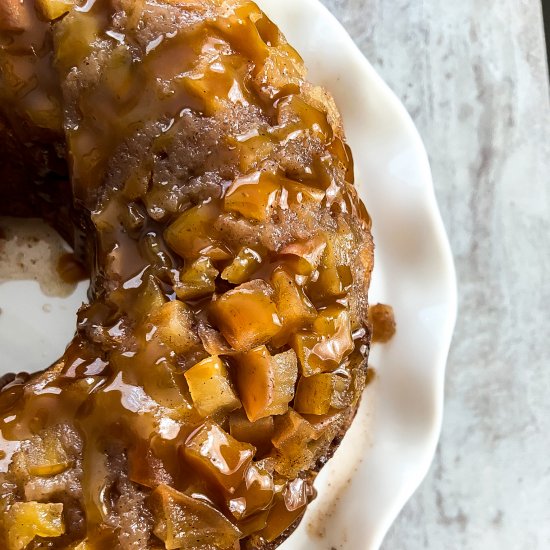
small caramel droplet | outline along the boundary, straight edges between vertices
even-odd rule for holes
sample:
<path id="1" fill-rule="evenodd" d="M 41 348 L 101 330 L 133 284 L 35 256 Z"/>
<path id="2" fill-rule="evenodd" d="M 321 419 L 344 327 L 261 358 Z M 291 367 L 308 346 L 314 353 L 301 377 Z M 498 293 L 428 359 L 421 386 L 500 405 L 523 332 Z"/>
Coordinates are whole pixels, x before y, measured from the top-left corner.
<path id="1" fill-rule="evenodd" d="M 383 304 L 377 304 L 369 308 L 369 321 L 372 326 L 373 333 L 372 338 L 372 343 L 386 343 L 393 337 L 396 331 L 396 323 L 393 309 L 391 306 Z"/>

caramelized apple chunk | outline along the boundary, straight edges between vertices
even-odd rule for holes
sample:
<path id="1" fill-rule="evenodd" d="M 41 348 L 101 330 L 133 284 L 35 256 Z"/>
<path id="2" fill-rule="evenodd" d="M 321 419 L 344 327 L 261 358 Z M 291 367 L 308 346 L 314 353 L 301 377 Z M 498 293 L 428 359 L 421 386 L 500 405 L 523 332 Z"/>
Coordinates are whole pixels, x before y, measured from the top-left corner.
<path id="1" fill-rule="evenodd" d="M 276 307 L 272 299 L 273 290 L 268 284 L 261 280 L 256 280 L 242 284 L 236 288 L 225 293 L 217 298 L 210 306 L 210 317 L 233 348 L 238 351 L 247 351 L 270 340 L 281 329 L 281 324 Z"/>
<path id="2" fill-rule="evenodd" d="M 200 298 L 212 294 L 215 290 L 215 281 L 219 272 L 213 265 L 211 259 L 207 257 L 200 257 L 184 268 L 178 273 L 174 285 L 174 290 L 178 298 L 183 301 Z"/>
<path id="3" fill-rule="evenodd" d="M 237 520 L 241 520 L 253 514 L 266 509 L 272 502 L 274 494 L 274 485 L 272 475 L 265 470 L 251 463 L 244 476 L 244 481 L 232 496 L 228 503 L 228 507 L 231 513 Z"/>
<path id="4" fill-rule="evenodd" d="M 277 203 L 281 189 L 281 185 L 276 176 L 267 172 L 255 172 L 255 173 L 236 179 L 228 190 L 225 197 L 224 206 L 227 211 L 235 212 L 247 218 L 263 222 L 269 219 Z"/>
<path id="5" fill-rule="evenodd" d="M 70 11 L 74 5 L 74 1 L 70 0 L 37 0 L 36 7 L 38 11 L 46 20 L 51 21 L 57 19 Z"/>
<path id="6" fill-rule="evenodd" d="M 41 503 L 32 501 L 30 502 L 17 502 L 11 505 L 4 519 L 7 533 L 8 550 L 24 550 L 35 537 L 43 537 L 45 538 L 61 536 L 65 531 L 65 527 L 63 519 L 63 504 L 59 503 Z"/>
<path id="7" fill-rule="evenodd" d="M 18 452 L 14 457 L 14 466 L 22 477 L 31 476 L 52 476 L 60 473 L 64 471 L 70 466 L 71 462 L 58 436 L 53 431 L 48 431 L 41 437 L 35 437 L 32 444 Z"/>
<path id="8" fill-rule="evenodd" d="M 233 389 L 226 366 L 220 357 L 216 356 L 212 356 L 205 359 L 188 370 L 185 375 L 193 401 L 194 406 L 201 415 L 205 417 L 210 416 L 218 412 L 229 412 L 239 408 L 241 404 Z"/>
<path id="9" fill-rule="evenodd" d="M 237 440 L 251 444 L 257 449 L 257 454 L 265 454 L 271 449 L 271 440 L 274 430 L 274 421 L 272 416 L 264 417 L 253 422 L 249 420 L 244 410 L 240 409 L 232 413 L 229 418 L 230 434 Z"/>
<path id="10" fill-rule="evenodd" d="M 344 296 L 353 282 L 353 279 L 349 263 L 349 252 L 352 246 L 350 239 L 349 229 L 340 227 L 336 233 L 325 233 L 325 239 L 326 245 L 319 266 L 319 274 L 316 280 L 308 284 L 308 289 L 314 298 L 322 300 Z"/>
<path id="11" fill-rule="evenodd" d="M 321 415 L 325 414 L 332 408 L 342 408 L 348 405 L 346 393 L 349 387 L 349 378 L 338 374 L 326 373 L 322 373 L 308 377 L 302 376 L 298 383 L 294 403 L 294 408 L 298 413 Z"/>
<path id="12" fill-rule="evenodd" d="M 313 324 L 313 330 L 299 332 L 293 336 L 291 344 L 297 355 L 301 366 L 301 371 L 304 376 L 334 371 L 345 357 L 354 350 L 354 345 L 351 330 L 351 322 L 348 310 L 343 306 L 336 304 L 321 311 Z"/>
<path id="13" fill-rule="evenodd" d="M 166 230 L 164 234 L 165 239 L 171 249 L 183 258 L 195 259 L 202 253 L 207 256 L 209 251 L 218 244 L 212 236 L 212 229 L 219 214 L 219 206 L 214 202 L 207 202 L 191 208 L 180 215 Z"/>
<path id="14" fill-rule="evenodd" d="M 237 367 L 235 371 L 236 383 L 248 418 L 252 423 L 267 416 L 283 414 L 288 410 L 288 403 L 294 398 L 294 389 L 298 372 L 296 355 L 292 350 L 272 356 L 264 345 L 236 356 Z"/>
<path id="15" fill-rule="evenodd" d="M 143 320 L 149 316 L 152 312 L 156 311 L 166 302 L 166 298 L 161 290 L 157 281 L 154 276 L 149 274 L 138 288 L 133 293 L 133 310 L 134 316 L 138 322 Z"/>
<path id="16" fill-rule="evenodd" d="M 298 478 L 288 483 L 279 483 L 276 487 L 276 494 L 274 498 L 274 502 L 266 522 L 266 526 L 258 534 L 267 541 L 272 542 L 291 526 L 304 512 L 307 504 L 313 498 L 314 494 L 312 489 L 305 480 Z"/>
<path id="17" fill-rule="evenodd" d="M 232 263 L 223 270 L 221 275 L 222 279 L 226 280 L 230 283 L 235 284 L 240 284 L 250 279 L 255 270 L 259 267 L 262 262 L 262 257 L 258 252 L 251 248 L 247 247 L 243 247 L 234 259 Z"/>
<path id="18" fill-rule="evenodd" d="M 314 456 L 308 446 L 309 443 L 315 440 L 318 436 L 310 423 L 298 413 L 290 408 L 286 414 L 275 419 L 275 431 L 271 441 L 277 450 L 277 460 L 275 464 L 275 469 L 279 474 L 289 478 L 294 478 L 301 470 L 307 470 L 311 467 Z"/>
<path id="19" fill-rule="evenodd" d="M 183 457 L 193 468 L 217 487 L 228 494 L 233 494 L 242 481 L 245 472 L 251 462 L 255 452 L 255 448 L 248 444 L 239 442 L 227 433 L 216 423 L 208 421 L 190 435 L 182 449 Z"/>
<path id="20" fill-rule="evenodd" d="M 173 300 L 162 305 L 158 310 L 151 314 L 149 322 L 152 326 L 153 333 L 152 337 L 158 340 L 170 348 L 176 353 L 181 354 L 188 352 L 198 345 L 200 341 L 193 326 L 194 321 L 192 311 L 182 302 L 178 300 Z"/>
<path id="21" fill-rule="evenodd" d="M 274 300 L 276 304 L 278 313 L 282 323 L 282 328 L 280 332 L 272 338 L 274 346 L 281 346 L 287 343 L 290 336 L 300 329 L 309 326 L 314 320 L 317 313 L 315 309 L 303 291 L 301 287 L 297 284 L 294 276 L 290 274 L 288 270 L 283 267 L 279 267 L 272 274 L 271 280 L 274 290 Z"/>
<path id="22" fill-rule="evenodd" d="M 305 242 L 297 242 L 286 246 L 280 250 L 280 254 L 286 256 L 286 264 L 290 266 L 296 274 L 308 276 L 311 275 L 313 271 L 317 269 L 326 246 L 326 240 L 321 236 L 317 236 Z"/>
<path id="23" fill-rule="evenodd" d="M 151 499 L 155 519 L 154 534 L 163 541 L 167 550 L 183 549 L 204 550 L 215 548 L 225 549 L 232 548 L 241 535 L 240 531 L 224 516 L 212 506 L 203 501 L 186 495 L 169 486 L 163 484 L 158 486 L 152 494 Z"/>

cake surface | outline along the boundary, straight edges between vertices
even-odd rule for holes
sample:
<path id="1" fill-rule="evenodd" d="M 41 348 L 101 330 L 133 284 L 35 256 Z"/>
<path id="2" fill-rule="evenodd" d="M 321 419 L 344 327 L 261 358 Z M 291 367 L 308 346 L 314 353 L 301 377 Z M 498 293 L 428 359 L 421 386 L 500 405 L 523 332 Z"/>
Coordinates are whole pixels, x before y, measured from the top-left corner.
<path id="1" fill-rule="evenodd" d="M 370 337 L 367 296 L 373 259 L 370 219 L 353 186 L 353 163 L 336 106 L 327 92 L 307 82 L 303 62 L 276 27 L 253 3 L 245 0 L 97 0 L 75 5 L 68 0 L 0 0 L 0 189 L 22 215 L 44 216 L 70 241 L 91 272 L 90 301 L 79 310 L 75 337 L 60 360 L 41 373 L 4 380 L 0 396 L 0 536 L 8 550 L 29 548 L 126 549 L 163 548 L 197 550 L 275 547 L 289 534 L 313 497 L 316 471 L 328 460 L 355 414 L 365 382 Z"/>

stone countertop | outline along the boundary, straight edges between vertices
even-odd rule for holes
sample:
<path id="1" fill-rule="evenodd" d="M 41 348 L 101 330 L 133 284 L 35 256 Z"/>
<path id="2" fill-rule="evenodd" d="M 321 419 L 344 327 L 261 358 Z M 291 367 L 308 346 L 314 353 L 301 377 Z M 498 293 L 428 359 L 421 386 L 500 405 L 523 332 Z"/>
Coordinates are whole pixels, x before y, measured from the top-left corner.
<path id="1" fill-rule="evenodd" d="M 423 137 L 431 160 L 437 197 L 455 256 L 459 289 L 459 317 L 447 369 L 445 415 L 440 443 L 431 469 L 423 484 L 401 513 L 384 542 L 382 550 L 471 550 L 535 550 L 550 549 L 550 114 L 548 80 L 541 8 L 539 0 L 322 0 L 348 30 L 363 52 L 408 108 Z"/>

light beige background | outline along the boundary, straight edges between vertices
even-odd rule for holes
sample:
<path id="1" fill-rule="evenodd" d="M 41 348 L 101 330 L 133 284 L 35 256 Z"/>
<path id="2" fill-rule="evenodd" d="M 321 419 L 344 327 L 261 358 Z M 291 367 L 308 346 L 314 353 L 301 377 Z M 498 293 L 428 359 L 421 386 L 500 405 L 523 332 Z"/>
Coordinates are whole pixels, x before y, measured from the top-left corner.
<path id="1" fill-rule="evenodd" d="M 436 192 L 455 258 L 459 283 L 459 318 L 447 370 L 445 417 L 440 445 L 428 477 L 397 520 L 386 539 L 382 550 L 524 550 L 550 549 L 550 106 L 540 1 L 529 0 L 322 0 L 344 25 L 367 57 L 404 103 L 422 134 L 432 163 Z"/>

